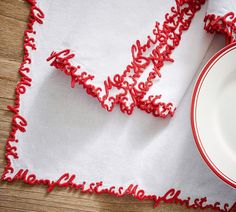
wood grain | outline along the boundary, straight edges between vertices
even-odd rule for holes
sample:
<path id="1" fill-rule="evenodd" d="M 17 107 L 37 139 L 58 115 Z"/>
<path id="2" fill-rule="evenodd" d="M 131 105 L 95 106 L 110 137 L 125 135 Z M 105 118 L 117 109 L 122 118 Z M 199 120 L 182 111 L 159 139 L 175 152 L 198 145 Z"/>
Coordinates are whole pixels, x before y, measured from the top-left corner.
<path id="1" fill-rule="evenodd" d="M 108 195 L 94 195 L 82 194 L 78 192 L 69 192 L 68 190 L 57 188 L 49 194 L 47 194 L 44 186 L 31 186 L 18 182 L 11 184 L 0 182 L 0 212 L 17 211 L 88 211 L 92 212 L 99 211 L 109 211 L 140 212 L 157 211 L 161 212 L 166 211 L 174 212 L 185 211 L 201 211 L 199 210 L 190 210 L 180 206 L 172 204 L 162 204 L 153 210 L 151 201 L 139 201 L 131 197 L 118 198 Z M 22 59 L 23 48 L 23 32 L 27 25 L 27 21 L 29 10 L 29 6 L 26 2 L 18 0 L 0 0 L 0 83 L 0 140 L 0 171 L 2 174 L 5 163 L 4 154 L 5 144 L 11 125 L 10 123 L 12 115 L 7 109 L 7 105 L 12 104 L 14 97 L 14 90 L 19 77 L 17 70 Z"/>

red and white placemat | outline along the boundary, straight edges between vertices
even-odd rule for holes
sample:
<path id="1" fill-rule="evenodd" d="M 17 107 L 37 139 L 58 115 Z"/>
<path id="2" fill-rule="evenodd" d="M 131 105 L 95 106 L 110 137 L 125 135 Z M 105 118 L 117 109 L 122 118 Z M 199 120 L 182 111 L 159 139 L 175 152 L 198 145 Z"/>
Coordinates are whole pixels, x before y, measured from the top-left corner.
<path id="1" fill-rule="evenodd" d="M 234 38 L 234 20 L 231 15 L 223 19 L 217 17 L 234 11 L 234 7 L 227 7 L 226 13 L 214 12 L 218 8 L 215 2 L 209 0 L 209 5 L 203 0 L 177 0 L 159 1 L 153 0 L 146 2 L 141 0 L 117 1 L 104 0 L 100 1 L 90 0 L 51 1 L 41 0 L 37 2 L 31 0 L 31 10 L 28 28 L 25 32 L 24 61 L 19 69 L 21 79 L 16 88 L 16 103 L 8 108 L 14 112 L 11 131 L 6 147 L 7 164 L 1 179 L 12 182 L 18 179 L 30 184 L 44 184 L 50 192 L 55 186 L 68 187 L 91 193 L 107 193 L 119 197 L 131 195 L 138 199 L 151 199 L 156 207 L 161 201 L 185 205 L 190 208 L 210 208 L 220 211 L 235 211 L 236 191 L 218 179 L 206 166 L 200 157 L 195 146 L 191 130 L 189 114 L 191 93 L 195 77 L 202 66 L 214 53 L 225 45 L 224 40 L 204 31 L 214 32 L 222 32 L 227 35 L 227 42 L 232 42 Z M 226 1 L 225 5 L 233 4 L 233 1 Z M 210 10 L 209 15 L 205 16 L 208 8 Z"/>

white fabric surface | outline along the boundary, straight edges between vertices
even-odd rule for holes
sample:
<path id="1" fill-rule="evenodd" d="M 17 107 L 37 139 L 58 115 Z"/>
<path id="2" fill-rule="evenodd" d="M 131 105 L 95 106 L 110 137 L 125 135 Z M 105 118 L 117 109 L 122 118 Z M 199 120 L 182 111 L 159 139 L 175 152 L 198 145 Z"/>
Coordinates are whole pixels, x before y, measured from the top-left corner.
<path id="1" fill-rule="evenodd" d="M 165 65 L 162 70 L 163 77 L 152 87 L 150 93 L 162 94 L 165 101 L 172 101 L 177 108 L 174 118 L 161 120 L 136 109 L 134 113 L 130 116 L 124 114 L 117 109 L 110 113 L 106 112 L 95 99 L 88 95 L 81 87 L 70 88 L 70 79 L 63 73 L 55 70 L 45 61 L 52 51 L 70 48 L 79 56 L 74 59 L 98 77 L 97 84 L 108 75 L 113 75 L 120 69 L 120 73 L 131 59 L 130 46 L 138 39 L 143 40 L 151 31 L 157 19 L 162 24 L 166 12 L 176 3 L 172 0 L 164 1 L 151 0 L 147 2 L 141 0 L 117 1 L 103 0 L 99 1 L 91 0 L 86 1 L 78 0 L 66 1 L 62 0 L 52 1 L 40 0 L 37 5 L 43 10 L 45 17 L 43 25 L 35 24 L 37 51 L 31 53 L 32 62 L 30 75 L 33 81 L 32 85 L 22 97 L 20 112 L 26 119 L 28 124 L 26 133 L 20 133 L 16 136 L 20 142 L 16 145 L 18 149 L 19 159 L 12 161 L 15 172 L 9 175 L 13 176 L 20 168 L 29 169 L 30 173 L 35 173 L 39 179 L 45 179 L 56 180 L 63 174 L 67 172 L 77 175 L 76 182 L 92 182 L 103 181 L 105 186 L 127 186 L 131 184 L 137 184 L 148 194 L 162 195 L 171 188 L 182 189 L 181 197 L 186 199 L 189 195 L 193 199 L 208 196 L 208 203 L 219 201 L 223 204 L 227 202 L 231 204 L 236 200 L 236 190 L 231 188 L 216 177 L 205 164 L 201 158 L 194 143 L 189 120 L 191 95 L 196 74 L 209 57 L 224 45 L 224 40 L 218 37 L 214 38 L 203 30 L 203 21 L 207 8 L 206 4 L 196 15 L 189 30 L 184 33 L 180 45 L 171 56 L 176 60 L 173 64 Z"/>
<path id="2" fill-rule="evenodd" d="M 213 14 L 221 16 L 223 16 L 229 12 L 233 12 L 235 15 L 236 11 L 236 4 L 235 0 L 209 0 L 208 5 L 207 14 Z"/>

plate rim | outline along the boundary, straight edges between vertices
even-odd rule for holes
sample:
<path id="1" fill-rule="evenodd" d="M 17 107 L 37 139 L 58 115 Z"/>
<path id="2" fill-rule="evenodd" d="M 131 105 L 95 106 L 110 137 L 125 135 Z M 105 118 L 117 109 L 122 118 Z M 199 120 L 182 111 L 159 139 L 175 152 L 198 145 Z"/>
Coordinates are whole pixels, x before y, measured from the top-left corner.
<path id="1" fill-rule="evenodd" d="M 198 76 L 196 83 L 195 83 L 192 95 L 191 102 L 190 116 L 191 122 L 191 126 L 193 135 L 197 148 L 200 153 L 200 154 L 204 161 L 213 172 L 222 180 L 229 185 L 235 188 L 236 188 L 236 180 L 231 179 L 219 170 L 216 165 L 212 162 L 204 148 L 200 139 L 199 140 L 198 132 L 196 124 L 195 115 L 198 96 L 201 89 L 201 86 L 205 79 L 207 75 L 211 70 L 212 66 L 222 57 L 229 52 L 236 48 L 236 42 L 234 42 L 226 46 L 213 55 L 203 68 Z"/>

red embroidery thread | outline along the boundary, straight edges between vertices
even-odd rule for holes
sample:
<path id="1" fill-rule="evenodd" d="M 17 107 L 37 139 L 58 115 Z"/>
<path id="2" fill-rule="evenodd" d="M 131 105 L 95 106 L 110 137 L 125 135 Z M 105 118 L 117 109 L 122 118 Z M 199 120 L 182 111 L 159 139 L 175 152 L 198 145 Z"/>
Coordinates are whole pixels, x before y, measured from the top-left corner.
<path id="1" fill-rule="evenodd" d="M 221 33 L 225 35 L 226 40 L 226 44 L 229 44 L 236 41 L 236 18 L 233 12 L 229 12 L 223 16 L 217 16 L 214 14 L 209 14 L 205 16 L 204 20 L 205 24 L 204 28 L 207 32 L 212 33 Z"/>
<path id="2" fill-rule="evenodd" d="M 83 193 L 88 193 L 93 194 L 91 193 L 101 194 L 105 193 L 113 195 L 117 197 L 123 197 L 127 195 L 133 196 L 135 198 L 139 200 L 144 200 L 146 199 L 154 201 L 154 208 L 158 206 L 162 202 L 168 203 L 179 204 L 188 208 L 198 209 L 196 208 L 205 209 L 211 209 L 216 211 L 227 212 L 234 212 L 235 204 L 229 209 L 229 204 L 225 204 L 223 209 L 220 208 L 220 203 L 218 202 L 211 204 L 207 204 L 207 198 L 205 197 L 199 199 L 195 199 L 191 204 L 191 198 L 189 197 L 183 200 L 179 197 L 182 191 L 172 188 L 168 191 L 162 196 L 150 195 L 146 195 L 144 190 L 140 189 L 138 185 L 129 184 L 128 188 L 111 186 L 110 188 L 103 188 L 103 182 L 90 183 L 89 185 L 85 182 L 78 184 L 74 182 L 76 175 L 67 173 L 64 174 L 55 181 L 51 181 L 47 179 L 45 180 L 38 180 L 35 174 L 29 174 L 29 170 L 25 170 L 21 169 L 17 173 L 13 178 L 9 178 L 5 179 L 9 182 L 12 182 L 16 180 L 21 180 L 25 183 L 33 185 L 36 184 L 43 184 L 47 186 L 47 191 L 50 192 L 55 188 L 55 186 L 68 188 L 78 190 Z"/>
<path id="3" fill-rule="evenodd" d="M 107 78 L 104 82 L 102 87 L 98 87 L 92 83 L 95 77 L 84 71 L 80 72 L 81 66 L 73 66 L 70 61 L 75 56 L 69 49 L 63 50 L 57 53 L 53 51 L 46 61 L 52 61 L 50 65 L 62 71 L 67 75 L 71 76 L 71 86 L 74 87 L 76 83 L 83 86 L 87 93 L 96 98 L 107 111 L 112 111 L 115 105 L 119 103 L 121 111 L 130 115 L 136 106 L 140 109 L 149 113 L 151 113 L 156 117 L 166 118 L 168 116 L 173 116 L 176 109 L 170 101 L 170 103 L 160 102 L 161 96 L 162 95 L 150 96 L 146 98 L 146 94 L 152 86 L 153 82 L 156 77 L 161 77 L 161 73 L 160 71 L 165 62 L 175 62 L 170 56 L 172 52 L 179 44 L 182 33 L 188 29 L 195 14 L 205 2 L 205 0 L 183 0 L 179 1 L 176 1 L 176 7 L 171 7 L 171 14 L 167 13 L 165 17 L 165 21 L 161 27 L 157 21 L 151 35 L 147 35 L 147 40 L 145 44 L 141 44 L 139 40 L 131 47 L 132 61 L 126 68 L 122 74 L 116 74 L 113 78 L 109 76 Z M 138 80 L 149 64 L 153 64 L 153 69 L 148 75 L 146 81 L 138 82 Z M 118 90 L 118 94 L 114 95 L 110 95 L 110 90 L 115 88 Z M 151 50 L 151 52 L 148 56 L 144 56 L 144 54 L 147 50 Z"/>
<path id="4" fill-rule="evenodd" d="M 17 148 L 12 146 L 11 143 L 18 142 L 15 135 L 18 130 L 22 132 L 22 133 L 26 131 L 27 122 L 24 117 L 19 114 L 20 102 L 20 96 L 26 92 L 26 87 L 31 86 L 31 78 L 26 75 L 31 71 L 27 66 L 27 65 L 31 64 L 31 61 L 29 53 L 29 49 L 36 50 L 34 39 L 31 35 L 36 33 L 33 28 L 35 22 L 42 24 L 44 16 L 43 12 L 36 6 L 36 2 L 33 0 L 27 0 L 32 5 L 30 11 L 29 19 L 28 24 L 28 29 L 24 33 L 24 54 L 23 61 L 20 66 L 18 70 L 21 76 L 21 78 L 16 87 L 15 92 L 16 98 L 15 96 L 14 106 L 8 106 L 8 109 L 14 113 L 12 120 L 12 130 L 9 135 L 6 145 L 6 152 L 5 156 L 7 164 L 5 167 L 5 170 L 1 178 L 4 181 L 6 174 L 15 172 L 12 166 L 11 167 L 11 162 L 10 158 L 18 159 Z"/>
<path id="5" fill-rule="evenodd" d="M 210 208 L 216 211 L 229 212 L 235 212 L 235 204 L 229 209 L 229 204 L 225 203 L 222 210 L 218 201 L 214 204 L 207 204 L 207 198 L 195 199 L 193 203 L 190 203 L 191 198 L 189 197 L 183 200 L 179 198 L 181 191 L 173 188 L 168 191 L 162 196 L 157 197 L 156 195 L 146 195 L 144 190 L 139 189 L 138 185 L 131 184 L 127 188 L 111 186 L 110 188 L 102 188 L 103 182 L 90 183 L 87 187 L 85 182 L 78 184 L 73 182 L 77 175 L 66 173 L 64 174 L 55 181 L 52 181 L 48 179 L 37 179 L 36 174 L 29 174 L 29 170 L 20 169 L 13 177 L 6 176 L 9 174 L 14 173 L 14 169 L 12 166 L 11 159 L 18 159 L 17 148 L 11 144 L 17 143 L 16 134 L 17 131 L 24 133 L 26 132 L 27 122 L 19 113 L 20 103 L 20 97 L 27 91 L 27 87 L 31 86 L 32 79 L 26 75 L 31 71 L 27 66 L 31 61 L 28 49 L 36 50 L 34 39 L 30 34 L 34 34 L 36 33 L 33 29 L 34 23 L 43 24 L 44 13 L 36 6 L 36 1 L 32 0 L 27 0 L 31 5 L 28 27 L 24 34 L 24 56 L 23 61 L 18 70 L 20 72 L 21 78 L 20 82 L 16 85 L 16 94 L 14 106 L 7 106 L 14 114 L 12 121 L 12 129 L 6 142 L 6 153 L 5 155 L 7 164 L 1 178 L 4 181 L 13 182 L 17 180 L 21 180 L 26 183 L 31 185 L 40 184 L 48 185 L 47 191 L 49 192 L 53 190 L 55 186 L 69 188 L 77 190 L 80 189 L 80 192 L 85 193 L 98 193 L 96 194 L 107 193 L 118 197 L 122 197 L 126 195 L 130 195 L 139 200 L 148 199 L 154 201 L 154 207 L 158 206 L 160 202 L 172 203 L 184 205 L 188 208 L 199 208 L 203 209 Z M 85 74 L 81 74 L 84 81 L 92 77 Z"/>

